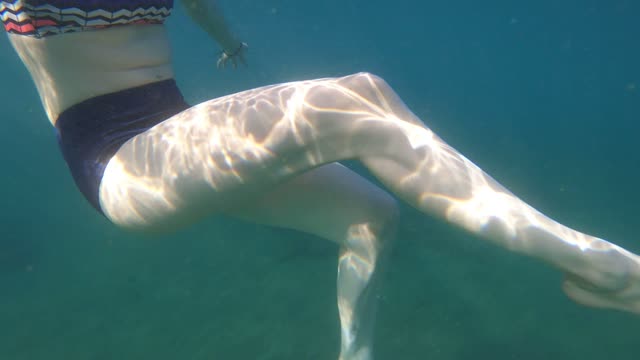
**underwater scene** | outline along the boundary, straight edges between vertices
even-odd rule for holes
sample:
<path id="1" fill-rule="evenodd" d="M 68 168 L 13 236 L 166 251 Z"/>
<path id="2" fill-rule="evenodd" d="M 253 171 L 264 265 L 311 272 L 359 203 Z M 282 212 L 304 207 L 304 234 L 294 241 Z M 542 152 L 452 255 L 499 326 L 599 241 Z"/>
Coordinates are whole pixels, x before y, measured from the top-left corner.
<path id="1" fill-rule="evenodd" d="M 637 147 L 640 126 L 640 2 L 631 0 L 504 1 L 324 0 L 314 2 L 287 0 L 218 0 L 232 28 L 248 45 L 247 67 L 216 69 L 220 47 L 189 19 L 178 0 L 166 24 L 171 41 L 177 82 L 188 102 L 192 104 L 255 87 L 297 80 L 342 76 L 363 71 L 381 76 L 433 131 L 521 198 L 560 223 L 613 242 L 635 253 L 640 253 L 640 154 Z M 0 360 L 215 359 L 337 359 L 340 351 L 340 328 L 336 298 L 337 245 L 311 235 L 247 223 L 225 216 L 213 216 L 172 234 L 150 236 L 121 230 L 95 211 L 75 187 L 30 76 L 4 35 L 0 37 L 3 116 L 0 126 L 1 191 L 0 224 Z M 376 359 L 490 360 L 632 360 L 640 358 L 640 316 L 586 307 L 574 303 L 561 292 L 562 274 L 544 263 L 506 251 L 437 219 L 428 217 L 402 202 L 399 232 L 380 292 L 374 350 Z M 348 160 L 344 164 L 377 183 L 360 163 Z"/>

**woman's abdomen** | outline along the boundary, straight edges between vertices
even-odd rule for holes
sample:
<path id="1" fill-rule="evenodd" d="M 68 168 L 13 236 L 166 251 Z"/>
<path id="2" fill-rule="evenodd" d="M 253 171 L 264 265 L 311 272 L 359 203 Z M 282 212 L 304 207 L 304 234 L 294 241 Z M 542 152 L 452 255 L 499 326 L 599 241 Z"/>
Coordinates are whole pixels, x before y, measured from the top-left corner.
<path id="1" fill-rule="evenodd" d="M 165 30 L 163 25 L 127 25 L 103 29 L 37 38 L 22 35 L 8 34 L 11 42 L 33 78 L 48 117 L 54 126 L 61 112 L 72 106 L 90 98 L 159 81 L 173 78 L 173 72 L 170 60 L 170 50 Z"/>

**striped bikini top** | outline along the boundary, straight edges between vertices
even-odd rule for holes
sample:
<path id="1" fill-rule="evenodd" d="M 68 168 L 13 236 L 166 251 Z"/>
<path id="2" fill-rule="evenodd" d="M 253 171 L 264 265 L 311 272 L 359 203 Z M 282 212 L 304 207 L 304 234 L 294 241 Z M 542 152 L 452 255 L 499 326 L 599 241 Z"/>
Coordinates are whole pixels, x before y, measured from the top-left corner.
<path id="1" fill-rule="evenodd" d="M 170 15 L 174 0 L 10 0 L 8 1 L 0 1 L 0 12 L 1 20 L 7 32 L 16 34 L 41 37 L 129 24 L 160 24 Z"/>

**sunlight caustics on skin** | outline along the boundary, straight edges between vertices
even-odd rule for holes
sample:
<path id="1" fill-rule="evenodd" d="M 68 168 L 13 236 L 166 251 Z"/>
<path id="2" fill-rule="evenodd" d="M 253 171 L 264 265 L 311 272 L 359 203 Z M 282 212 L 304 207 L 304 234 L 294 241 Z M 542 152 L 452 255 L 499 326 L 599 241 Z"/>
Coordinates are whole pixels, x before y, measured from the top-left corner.
<path id="1" fill-rule="evenodd" d="M 578 232 L 556 222 L 540 213 L 512 194 L 474 164 L 443 141 L 418 119 L 383 80 L 370 74 L 362 73 L 341 78 L 294 82 L 255 89 L 205 102 L 175 116 L 127 142 L 108 164 L 100 187 L 100 201 L 105 214 L 115 223 L 124 227 L 141 229 L 174 228 L 209 214 L 224 212 L 231 206 L 260 196 L 276 185 L 317 167 L 344 159 L 358 159 L 399 198 L 427 214 L 439 217 L 507 249 L 539 259 L 554 266 L 567 274 L 564 290 L 574 300 L 583 304 L 640 313 L 640 262 L 636 255 L 601 239 Z M 375 303 L 368 288 L 376 266 L 377 248 L 357 248 L 368 242 L 367 226 L 355 226 L 342 245 L 339 278 L 339 305 L 343 337 L 342 359 L 359 358 L 354 353 L 367 354 L 371 338 L 369 325 L 357 325 L 365 319 L 370 304 Z M 359 239 L 355 244 L 349 244 L 349 239 Z"/>
<path id="2" fill-rule="evenodd" d="M 371 342 L 373 327 L 375 320 L 376 295 L 379 273 L 381 267 L 378 257 L 389 252 L 379 248 L 386 245 L 388 241 L 381 241 L 380 235 L 372 228 L 372 224 L 364 224 L 355 224 L 349 228 L 345 243 L 341 249 L 338 265 L 338 304 L 341 326 L 341 359 L 369 359 L 371 355 Z"/>

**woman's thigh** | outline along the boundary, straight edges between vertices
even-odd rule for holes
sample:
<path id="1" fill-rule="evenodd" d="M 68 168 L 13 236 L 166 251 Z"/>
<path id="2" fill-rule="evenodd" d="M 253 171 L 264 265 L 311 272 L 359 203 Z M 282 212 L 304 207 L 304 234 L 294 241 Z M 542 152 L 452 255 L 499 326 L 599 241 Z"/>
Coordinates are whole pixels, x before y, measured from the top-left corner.
<path id="1" fill-rule="evenodd" d="M 302 231 L 342 244 L 347 237 L 350 230 L 357 226 L 369 226 L 377 230 L 394 225 L 398 212 L 396 201 L 387 193 L 361 176 L 339 163 L 332 163 L 311 170 L 281 184 L 255 198 L 229 210 L 228 214 L 251 222 Z"/>
<path id="2" fill-rule="evenodd" d="M 284 114 L 277 101 L 279 91 L 278 85 L 252 90 L 208 101 L 192 107 L 172 117 L 131 139 L 120 148 L 107 164 L 100 186 L 100 205 L 105 215 L 117 225 L 134 230 L 154 232 L 171 230 L 192 222 L 203 216 L 223 212 L 227 207 L 250 198 L 287 177 L 282 176 L 276 181 L 278 158 L 268 146 L 264 138 L 277 129 L 276 119 L 282 119 Z"/>
<path id="3" fill-rule="evenodd" d="M 127 228 L 145 231 L 165 231 L 190 223 L 203 216 L 226 211 L 237 204 L 256 198 L 278 184 L 319 166 L 348 158 L 357 158 L 358 152 L 373 155 L 390 147 L 380 143 L 388 134 L 405 131 L 398 124 L 404 122 L 393 116 L 386 120 L 392 110 L 407 111 L 398 99 L 381 98 L 382 90 L 393 95 L 384 82 L 369 74 L 357 74 L 341 78 L 311 80 L 263 87 L 208 101 L 186 110 L 159 124 L 126 142 L 108 163 L 100 187 L 100 205 L 105 215 L 117 225 Z"/>

